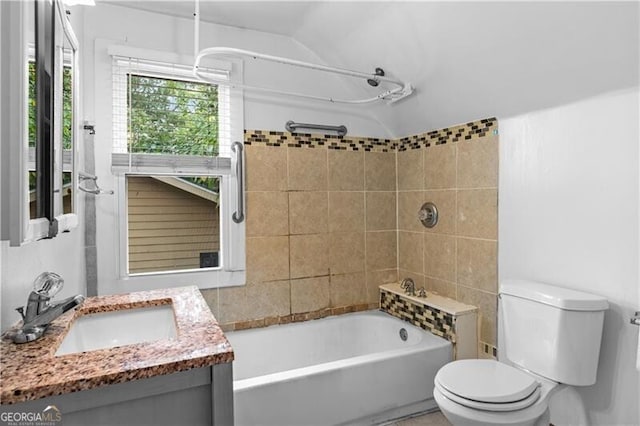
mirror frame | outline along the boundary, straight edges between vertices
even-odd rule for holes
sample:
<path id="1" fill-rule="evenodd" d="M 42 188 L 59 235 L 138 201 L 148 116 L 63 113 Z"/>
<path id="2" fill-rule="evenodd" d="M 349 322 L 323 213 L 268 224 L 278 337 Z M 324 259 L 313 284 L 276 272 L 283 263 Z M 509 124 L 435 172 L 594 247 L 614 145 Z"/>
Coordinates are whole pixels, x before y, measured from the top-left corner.
<path id="1" fill-rule="evenodd" d="M 28 71 L 29 53 L 28 44 L 29 18 L 28 13 L 30 9 L 25 1 L 17 2 L 0 2 L 3 33 L 1 46 L 2 56 L 2 95 L 3 99 L 1 131 L 3 143 L 1 149 L 3 177 L 1 182 L 2 188 L 2 209 L 1 240 L 9 240 L 11 246 L 19 246 L 25 243 L 42 239 L 55 237 L 59 232 L 69 231 L 79 225 L 76 213 L 56 214 L 54 207 L 53 179 L 56 175 L 54 168 L 59 166 L 61 175 L 64 165 L 55 159 L 56 148 L 61 154 L 62 146 L 61 135 L 52 141 L 52 153 L 40 157 L 44 169 L 50 170 L 49 185 L 46 179 L 40 181 L 41 190 L 49 201 L 44 203 L 41 211 L 46 217 L 29 219 L 28 163 L 29 159 L 28 140 Z M 35 0 L 33 4 L 41 2 L 52 5 L 52 20 L 63 27 L 63 32 L 73 46 L 72 106 L 73 110 L 72 125 L 72 166 L 73 204 L 77 209 L 77 161 L 79 125 L 79 102 L 78 43 L 67 17 L 61 0 Z M 39 142 L 36 142 L 36 157 L 38 157 Z M 62 116 L 62 108 L 54 114 Z M 50 98 L 53 102 L 54 93 L 50 93 Z M 59 67 L 65 65 L 63 60 Z"/>
<path id="2" fill-rule="evenodd" d="M 62 36 L 66 38 L 71 49 L 71 65 L 72 69 L 71 82 L 72 98 L 71 145 L 71 183 L 72 191 L 71 198 L 72 212 L 64 214 L 62 195 L 64 169 L 65 165 L 64 159 L 63 120 L 64 109 L 62 105 L 63 95 L 59 95 L 61 99 L 59 111 L 57 111 L 57 117 L 61 123 L 55 136 L 55 146 L 58 153 L 56 157 L 57 165 L 54 175 L 59 181 L 60 191 L 57 196 L 61 198 L 54 203 L 54 213 L 53 224 L 56 233 L 69 231 L 77 226 L 78 222 L 77 216 L 78 182 L 78 152 L 80 123 L 79 92 L 79 57 L 78 52 L 79 46 L 77 38 L 66 15 L 62 0 L 53 0 L 56 6 L 57 18 L 56 22 L 60 23 L 62 27 Z M 54 67 L 60 72 L 59 87 L 62 91 L 62 84 L 66 52 L 62 51 L 60 55 L 55 55 L 59 62 Z"/>

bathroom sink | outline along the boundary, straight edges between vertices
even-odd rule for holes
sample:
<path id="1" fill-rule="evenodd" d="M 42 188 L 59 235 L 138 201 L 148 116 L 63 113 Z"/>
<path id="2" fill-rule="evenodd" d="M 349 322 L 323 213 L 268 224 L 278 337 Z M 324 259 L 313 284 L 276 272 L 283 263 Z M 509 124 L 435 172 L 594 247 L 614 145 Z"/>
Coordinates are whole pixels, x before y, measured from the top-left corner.
<path id="1" fill-rule="evenodd" d="M 75 319 L 54 356 L 60 356 L 74 353 L 90 351 L 173 338 L 177 336 L 175 321 L 172 305 L 164 305 L 150 307 L 129 309 L 100 313 L 83 315 Z"/>

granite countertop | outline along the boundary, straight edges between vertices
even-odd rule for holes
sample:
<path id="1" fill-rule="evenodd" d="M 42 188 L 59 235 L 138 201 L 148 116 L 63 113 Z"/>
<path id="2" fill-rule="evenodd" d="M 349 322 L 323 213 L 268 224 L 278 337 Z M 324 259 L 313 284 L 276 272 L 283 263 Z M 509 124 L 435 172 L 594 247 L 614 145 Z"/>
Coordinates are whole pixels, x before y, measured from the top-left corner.
<path id="1" fill-rule="evenodd" d="M 232 348 L 197 288 L 193 286 L 95 297 L 90 297 L 78 308 L 67 312 L 52 322 L 42 338 L 36 341 L 19 345 L 12 342 L 8 336 L 8 332 L 3 334 L 0 349 L 0 403 L 10 404 L 125 382 L 233 361 L 234 355 Z M 173 304 L 177 334 L 176 338 L 58 356 L 54 355 L 74 319 L 82 315 L 166 304 Z"/>
<path id="2" fill-rule="evenodd" d="M 402 297 L 412 301 L 415 303 L 426 305 L 440 310 L 456 316 L 462 315 L 475 312 L 479 309 L 476 306 L 468 305 L 450 298 L 446 297 L 427 291 L 427 297 L 423 298 L 416 296 L 407 295 L 401 287 L 400 283 L 392 283 L 379 286 L 380 289 L 399 295 Z"/>

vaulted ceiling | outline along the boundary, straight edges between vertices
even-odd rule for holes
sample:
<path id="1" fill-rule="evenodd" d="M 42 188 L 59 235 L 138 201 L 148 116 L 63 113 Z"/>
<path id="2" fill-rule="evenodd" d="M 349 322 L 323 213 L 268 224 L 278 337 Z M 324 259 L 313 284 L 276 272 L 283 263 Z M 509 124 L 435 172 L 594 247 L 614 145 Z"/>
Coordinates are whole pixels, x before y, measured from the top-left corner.
<path id="1" fill-rule="evenodd" d="M 284 35 L 302 44 L 328 65 L 365 71 L 381 67 L 390 75 L 414 83 L 416 94 L 396 104 L 376 106 L 370 110 L 397 137 L 489 116 L 505 117 L 558 105 L 638 85 L 640 45 L 639 40 L 639 4 L 635 2 L 388 2 L 288 1 L 284 2 L 252 1 L 217 2 L 201 1 L 201 17 L 204 21 Z M 190 1 L 116 1 L 121 5 L 191 18 L 195 3 Z M 366 92 L 369 87 L 353 85 L 352 92 Z"/>

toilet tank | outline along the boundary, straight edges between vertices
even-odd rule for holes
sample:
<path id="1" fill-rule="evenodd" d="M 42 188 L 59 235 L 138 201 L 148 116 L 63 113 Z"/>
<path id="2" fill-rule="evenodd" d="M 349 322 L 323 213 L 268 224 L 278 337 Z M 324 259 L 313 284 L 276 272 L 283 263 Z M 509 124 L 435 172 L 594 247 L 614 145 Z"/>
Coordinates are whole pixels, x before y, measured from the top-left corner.
<path id="1" fill-rule="evenodd" d="M 501 359 L 506 359 L 528 370 L 554 381 L 576 386 L 587 386 L 595 383 L 604 321 L 604 313 L 608 308 L 608 302 L 600 296 L 537 282 L 518 280 L 508 280 L 501 283 L 499 295 L 500 313 L 500 323 L 503 341 Z"/>

